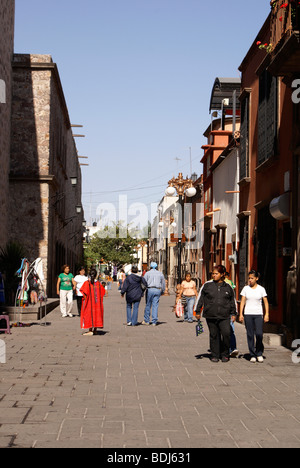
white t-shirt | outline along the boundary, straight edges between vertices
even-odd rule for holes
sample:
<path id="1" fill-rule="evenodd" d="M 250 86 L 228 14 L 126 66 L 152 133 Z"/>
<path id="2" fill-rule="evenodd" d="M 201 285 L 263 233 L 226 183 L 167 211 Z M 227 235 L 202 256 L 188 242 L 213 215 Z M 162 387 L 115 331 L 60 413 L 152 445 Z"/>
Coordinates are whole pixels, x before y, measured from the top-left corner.
<path id="1" fill-rule="evenodd" d="M 244 288 L 241 293 L 242 296 L 246 298 L 246 302 L 244 314 L 247 315 L 263 315 L 263 306 L 262 299 L 267 296 L 266 289 L 259 285 L 258 284 L 256 288 L 252 288 L 249 286 L 244 287 Z"/>
<path id="2" fill-rule="evenodd" d="M 83 296 L 83 295 L 80 291 L 81 288 L 86 281 L 88 281 L 88 277 L 84 275 L 78 275 L 74 278 L 74 282 L 75 281 L 77 286 L 76 287 L 76 292 L 78 296 Z"/>

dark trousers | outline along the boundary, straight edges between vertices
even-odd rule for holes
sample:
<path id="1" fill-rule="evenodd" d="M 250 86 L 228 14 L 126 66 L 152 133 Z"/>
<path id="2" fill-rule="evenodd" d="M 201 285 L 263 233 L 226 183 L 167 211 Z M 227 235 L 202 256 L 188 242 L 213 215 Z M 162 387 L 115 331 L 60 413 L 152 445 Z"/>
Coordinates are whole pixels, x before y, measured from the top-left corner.
<path id="1" fill-rule="evenodd" d="M 83 299 L 83 296 L 76 296 L 77 303 L 78 315 L 81 316 L 81 312 Z"/>
<path id="2" fill-rule="evenodd" d="M 245 318 L 245 324 L 247 332 L 247 337 L 249 350 L 251 357 L 258 357 L 262 356 L 264 351 L 263 338 L 263 331 L 264 321 L 263 316 L 249 315 L 245 315 L 244 320 Z M 256 345 L 255 342 L 255 336 L 256 338 Z"/>
<path id="3" fill-rule="evenodd" d="M 212 357 L 219 359 L 223 357 L 230 358 L 230 351 L 231 329 L 230 323 L 232 318 L 220 320 L 216 319 L 207 319 L 207 322 L 210 334 L 210 346 Z"/>

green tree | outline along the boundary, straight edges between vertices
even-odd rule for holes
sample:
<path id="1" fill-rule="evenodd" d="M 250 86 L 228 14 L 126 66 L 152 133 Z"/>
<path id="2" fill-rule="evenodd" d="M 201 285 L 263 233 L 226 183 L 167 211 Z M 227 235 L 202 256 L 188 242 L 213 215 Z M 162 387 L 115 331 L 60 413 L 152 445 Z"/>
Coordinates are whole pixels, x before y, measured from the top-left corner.
<path id="1" fill-rule="evenodd" d="M 139 240 L 133 237 L 130 233 L 130 226 L 124 229 L 123 223 L 119 223 L 110 227 L 108 226 L 101 230 L 91 238 L 90 243 L 86 245 L 84 250 L 85 256 L 85 262 L 88 267 L 100 261 L 104 261 L 106 264 L 110 262 L 116 265 L 122 265 L 134 263 L 135 259 L 135 249 L 139 243 Z"/>

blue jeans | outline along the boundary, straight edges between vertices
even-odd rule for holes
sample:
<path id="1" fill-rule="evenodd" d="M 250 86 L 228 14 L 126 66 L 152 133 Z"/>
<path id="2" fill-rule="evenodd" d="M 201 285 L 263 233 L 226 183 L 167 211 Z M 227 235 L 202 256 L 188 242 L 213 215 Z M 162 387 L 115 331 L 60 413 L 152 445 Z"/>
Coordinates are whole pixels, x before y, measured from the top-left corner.
<path id="1" fill-rule="evenodd" d="M 152 307 L 152 324 L 156 324 L 158 320 L 158 308 L 161 295 L 161 291 L 159 289 L 151 288 L 147 290 L 147 302 L 144 315 L 144 321 L 147 323 L 151 322 L 150 321 L 151 309 Z"/>
<path id="2" fill-rule="evenodd" d="M 127 303 L 127 323 L 131 323 L 133 325 L 131 326 L 136 326 L 138 322 L 138 316 L 140 301 L 132 303 Z"/>
<path id="3" fill-rule="evenodd" d="M 263 338 L 263 334 L 264 320 L 262 315 L 245 315 L 245 324 L 247 332 L 247 337 L 249 350 L 251 357 L 259 357 L 263 356 L 264 349 Z M 256 342 L 254 341 L 256 337 Z"/>
<path id="4" fill-rule="evenodd" d="M 195 296 L 189 297 L 185 296 L 186 302 L 185 308 L 184 319 L 186 321 L 193 322 L 194 318 L 193 311 L 194 313 L 194 307 L 196 299 L 196 297 Z"/>
<path id="5" fill-rule="evenodd" d="M 230 354 L 237 349 L 237 343 L 235 333 L 235 322 L 232 322 L 231 320 L 231 331 L 230 348 Z"/>

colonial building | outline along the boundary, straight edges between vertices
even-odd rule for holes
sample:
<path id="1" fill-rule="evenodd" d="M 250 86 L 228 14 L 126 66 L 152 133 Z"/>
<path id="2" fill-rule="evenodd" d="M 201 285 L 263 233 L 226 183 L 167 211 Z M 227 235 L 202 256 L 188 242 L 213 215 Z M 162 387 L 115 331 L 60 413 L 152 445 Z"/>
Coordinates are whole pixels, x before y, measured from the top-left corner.
<path id="1" fill-rule="evenodd" d="M 204 233 L 204 215 L 203 192 L 203 174 L 199 177 L 194 173 L 191 178 L 193 181 L 193 185 L 196 190 L 195 196 L 191 198 L 185 197 L 185 207 L 187 212 L 185 218 L 185 228 L 186 236 L 183 237 L 183 244 L 182 263 L 183 267 L 182 278 L 185 272 L 190 272 L 193 279 L 196 283 L 198 290 L 203 282 L 203 255 Z M 187 206 L 191 206 L 191 210 L 187 210 Z"/>
<path id="2" fill-rule="evenodd" d="M 271 308 L 270 313 L 270 322 L 289 337 L 291 332 L 298 336 L 297 321 L 299 325 L 299 306 L 297 313 L 296 297 L 292 298 L 288 286 L 288 277 L 295 266 L 297 249 L 296 244 L 297 217 L 293 216 L 291 193 L 298 192 L 298 180 L 294 178 L 293 155 L 293 113 L 292 90 L 280 76 L 283 72 L 271 67 L 272 57 L 270 51 L 273 45 L 272 24 L 277 14 L 283 19 L 276 22 L 277 28 L 287 14 L 286 8 L 279 8 L 283 2 L 279 1 L 273 9 L 239 68 L 242 73 L 242 92 L 241 96 L 242 116 L 240 172 L 240 218 L 241 222 L 240 233 L 241 242 L 240 251 L 240 277 L 244 277 L 249 269 L 256 268 L 261 274 L 261 283 L 266 288 Z M 260 44 L 272 44 L 269 50 L 261 49 Z M 289 9 L 292 5 L 287 3 Z"/>
<path id="3" fill-rule="evenodd" d="M 68 263 L 73 271 L 82 258 L 83 216 L 81 201 L 81 171 L 67 107 L 57 67 L 50 55 L 34 55 L 14 54 L 13 64 L 11 155 L 9 197 L 9 226 L 10 238 L 18 241 L 24 246 L 29 259 L 33 260 L 39 257 L 43 259 L 47 293 L 50 297 L 56 294 L 55 284 L 62 265 Z"/>
<path id="4" fill-rule="evenodd" d="M 231 138 L 230 143 L 211 167 L 211 171 L 213 175 L 213 207 L 211 237 L 212 235 L 211 252 L 210 257 L 211 263 L 221 264 L 225 266 L 231 279 L 237 287 L 239 283 L 238 266 L 239 232 L 239 219 L 236 217 L 239 212 L 239 196 L 238 191 L 239 169 L 238 171 L 240 150 L 239 138 Z M 243 281 L 242 285 L 246 284 Z"/>
<path id="5" fill-rule="evenodd" d="M 210 279 L 212 270 L 214 266 L 222 264 L 233 274 L 232 280 L 237 283 L 236 270 L 232 268 L 232 263 L 229 258 L 238 248 L 237 221 L 236 216 L 238 212 L 238 200 L 237 187 L 239 152 L 239 146 L 237 138 L 234 138 L 233 132 L 232 119 L 228 118 L 222 131 L 222 123 L 220 119 L 215 119 L 204 135 L 208 138 L 208 144 L 203 146 L 205 152 L 202 162 L 204 166 L 203 176 L 204 188 L 204 235 L 203 258 L 203 270 L 202 277 L 204 282 Z M 239 118 L 236 125 L 239 130 Z"/>
<path id="6" fill-rule="evenodd" d="M 270 19 L 270 35 L 271 51 L 267 58 L 268 71 L 273 77 L 283 81 L 287 88 L 285 98 L 281 103 L 282 115 L 281 124 L 287 133 L 285 141 L 287 146 L 281 146 L 282 158 L 290 156 L 290 163 L 285 176 L 284 187 L 281 179 L 281 188 L 278 201 L 281 206 L 288 207 L 288 212 L 284 209 L 284 215 L 288 218 L 283 229 L 283 235 L 281 239 L 282 253 L 284 261 L 283 269 L 284 293 L 283 302 L 285 306 L 283 310 L 284 322 L 288 331 L 288 336 L 292 339 L 299 338 L 300 330 L 300 107 L 299 90 L 300 84 L 299 80 L 300 74 L 300 7 L 299 2 L 285 2 L 281 0 L 277 2 L 272 1 L 272 9 Z"/>
<path id="7" fill-rule="evenodd" d="M 207 144 L 203 146 L 204 155 L 201 161 L 203 165 L 204 233 L 202 282 L 210 280 L 213 266 L 222 264 L 229 270 L 233 281 L 237 282 L 237 271 L 235 267 L 236 261 L 233 261 L 233 255 L 238 249 L 237 215 L 238 201 L 237 186 L 239 153 L 238 142 L 240 126 L 240 105 L 238 99 L 240 94 L 241 82 L 238 78 L 216 78 L 212 91 L 210 106 L 210 111 L 212 115 L 212 122 L 203 135 L 207 138 Z"/>
<path id="8" fill-rule="evenodd" d="M 177 227 L 172 227 L 177 220 L 178 215 L 177 208 L 178 197 L 164 196 L 158 206 L 158 215 L 154 222 L 152 229 L 151 247 L 150 250 L 151 259 L 157 262 L 160 271 L 164 274 L 166 279 L 168 280 L 171 287 L 174 287 L 176 281 L 178 264 L 177 259 L 178 255 L 176 250 L 177 244 L 173 238 Z"/>
<path id="9" fill-rule="evenodd" d="M 14 37 L 14 14 L 15 4 L 14 0 L 0 0 L 0 29 L 1 33 L 0 40 L 0 169 L 0 247 L 4 246 L 8 239 L 8 215 L 9 185 L 9 172 L 10 150 L 10 131 L 11 109 L 12 64 Z"/>

